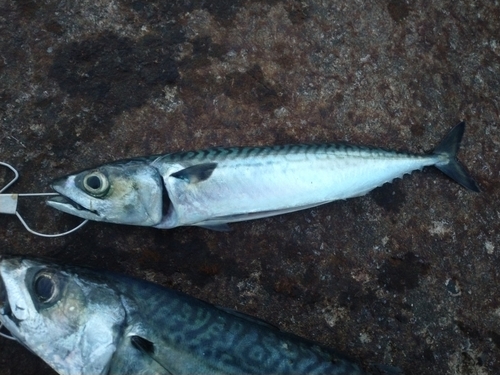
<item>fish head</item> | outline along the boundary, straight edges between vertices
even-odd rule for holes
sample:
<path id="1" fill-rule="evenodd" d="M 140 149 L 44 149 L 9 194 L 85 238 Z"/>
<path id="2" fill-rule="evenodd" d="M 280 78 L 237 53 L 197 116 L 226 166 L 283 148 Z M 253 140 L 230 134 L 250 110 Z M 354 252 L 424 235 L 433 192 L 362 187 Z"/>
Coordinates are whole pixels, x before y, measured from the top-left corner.
<path id="1" fill-rule="evenodd" d="M 164 191 L 162 179 L 157 169 L 151 166 L 144 160 L 137 159 L 112 163 L 60 178 L 52 183 L 52 188 L 61 195 L 53 197 L 47 201 L 48 205 L 61 211 L 86 219 L 121 224 L 148 226 L 156 225 L 161 221 L 163 214 L 163 199 Z"/>
<path id="2" fill-rule="evenodd" d="M 106 374 L 118 342 L 118 326 L 124 322 L 126 318 L 118 294 L 113 290 L 91 280 L 81 278 L 77 275 L 58 266 L 29 259 L 3 257 L 0 261 L 0 321 L 10 332 L 14 338 L 41 358 L 60 374 Z"/>

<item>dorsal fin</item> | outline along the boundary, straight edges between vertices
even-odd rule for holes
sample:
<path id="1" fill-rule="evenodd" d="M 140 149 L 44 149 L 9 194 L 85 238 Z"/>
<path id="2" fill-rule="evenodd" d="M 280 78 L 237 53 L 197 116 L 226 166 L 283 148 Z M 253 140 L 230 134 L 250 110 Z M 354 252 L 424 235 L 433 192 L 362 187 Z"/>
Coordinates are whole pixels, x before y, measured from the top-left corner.
<path id="1" fill-rule="evenodd" d="M 214 170 L 217 166 L 217 163 L 202 163 L 204 164 L 199 164 L 188 167 L 172 174 L 169 176 L 180 179 L 190 183 L 195 183 L 203 181 L 209 178 L 212 174 Z"/>
<path id="2" fill-rule="evenodd" d="M 142 337 L 137 335 L 132 335 L 130 339 L 132 346 L 146 355 L 150 357 L 164 369 L 169 374 L 174 375 L 160 360 L 155 353 L 155 348 L 154 343 Z"/>

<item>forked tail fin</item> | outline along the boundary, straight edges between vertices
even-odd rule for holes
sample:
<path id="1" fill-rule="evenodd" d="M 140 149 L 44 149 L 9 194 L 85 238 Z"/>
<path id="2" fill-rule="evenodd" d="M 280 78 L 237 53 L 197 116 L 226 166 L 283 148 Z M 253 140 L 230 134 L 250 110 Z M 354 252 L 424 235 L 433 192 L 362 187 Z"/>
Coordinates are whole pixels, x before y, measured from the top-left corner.
<path id="1" fill-rule="evenodd" d="M 446 160 L 435 165 L 439 170 L 466 188 L 473 191 L 479 192 L 480 190 L 479 186 L 466 169 L 464 165 L 457 159 L 456 155 L 458 151 L 465 127 L 465 122 L 461 122 L 449 132 L 435 149 L 433 153 L 436 155 L 445 155 Z"/>

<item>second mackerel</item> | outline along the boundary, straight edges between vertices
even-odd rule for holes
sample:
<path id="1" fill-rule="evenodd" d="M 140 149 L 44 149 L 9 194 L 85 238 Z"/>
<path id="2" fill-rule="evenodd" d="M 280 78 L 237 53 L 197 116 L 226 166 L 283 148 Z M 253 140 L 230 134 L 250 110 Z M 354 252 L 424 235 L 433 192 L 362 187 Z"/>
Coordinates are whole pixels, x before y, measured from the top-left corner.
<path id="1" fill-rule="evenodd" d="M 413 171 L 429 166 L 434 166 L 469 190 L 479 191 L 479 187 L 458 160 L 456 156 L 466 125 L 462 122 L 451 130 L 431 154 L 419 155 L 388 150 L 343 144 L 291 145 L 266 147 L 214 148 L 200 151 L 182 152 L 113 162 L 56 180 L 52 186 L 60 195 L 50 199 L 47 205 L 85 219 L 114 223 L 169 228 L 181 226 L 197 226 L 220 230 L 227 229 L 227 223 L 267 217 L 309 208 L 337 200 L 364 195 L 375 188 Z"/>

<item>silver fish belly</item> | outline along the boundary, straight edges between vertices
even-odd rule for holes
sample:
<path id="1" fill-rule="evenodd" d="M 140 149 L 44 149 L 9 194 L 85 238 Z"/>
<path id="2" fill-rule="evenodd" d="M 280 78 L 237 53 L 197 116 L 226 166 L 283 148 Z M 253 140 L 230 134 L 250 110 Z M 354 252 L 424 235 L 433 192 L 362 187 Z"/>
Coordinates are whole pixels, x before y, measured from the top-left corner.
<path id="1" fill-rule="evenodd" d="M 24 258 L 11 257 L 0 260 L 0 321 L 11 333 L 13 337 L 40 357 L 60 374 L 293 374 L 323 374 L 356 375 L 363 373 L 359 366 L 336 351 L 283 332 L 257 319 L 217 307 L 181 293 L 139 280 L 83 268 L 65 266 Z"/>
<path id="2" fill-rule="evenodd" d="M 88 219 L 108 222 L 169 228 L 191 225 L 223 230 L 227 223 L 267 217 L 321 205 L 336 200 L 364 195 L 375 188 L 413 171 L 433 165 L 468 189 L 479 192 L 479 187 L 455 157 L 466 125 L 460 122 L 442 141 L 431 154 L 419 155 L 380 149 L 340 144 L 306 145 L 294 145 L 246 148 L 216 148 L 199 151 L 173 153 L 160 156 L 112 163 L 57 180 L 51 185 L 61 196 L 50 199 L 47 203 L 56 209 Z"/>

